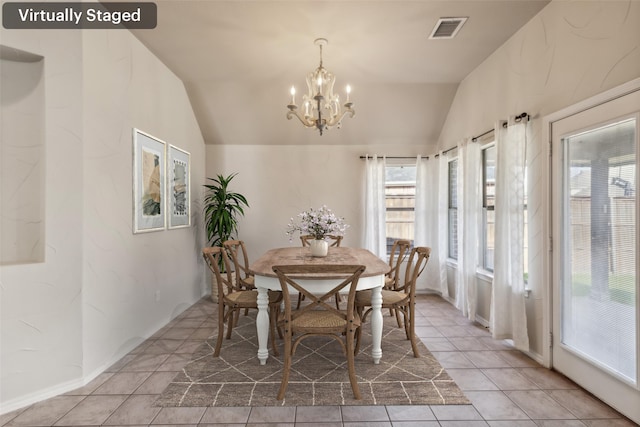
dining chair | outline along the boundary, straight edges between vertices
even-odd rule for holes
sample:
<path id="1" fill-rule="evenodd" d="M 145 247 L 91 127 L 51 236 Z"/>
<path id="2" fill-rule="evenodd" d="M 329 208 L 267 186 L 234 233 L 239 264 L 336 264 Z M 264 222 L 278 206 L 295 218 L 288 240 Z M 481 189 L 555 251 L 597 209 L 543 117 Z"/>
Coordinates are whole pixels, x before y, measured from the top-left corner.
<path id="1" fill-rule="evenodd" d="M 343 236 L 335 235 L 328 235 L 325 237 L 331 241 L 329 247 L 340 247 Z M 307 247 L 310 246 L 309 241 L 316 238 L 312 235 L 300 235 L 301 242 L 303 247 Z M 297 305 L 296 309 L 299 309 L 302 301 L 305 299 L 303 294 L 299 294 L 298 297 Z M 336 297 L 336 308 L 340 309 L 341 296 L 338 294 Z"/>
<path id="2" fill-rule="evenodd" d="M 384 287 L 387 289 L 395 289 L 400 277 L 400 267 L 406 256 L 407 256 L 411 246 L 411 241 L 402 239 L 394 240 L 390 253 L 389 260 L 390 271 L 386 274 Z"/>
<path id="3" fill-rule="evenodd" d="M 225 249 L 221 247 L 207 247 L 203 249 L 203 256 L 209 268 L 216 278 L 218 291 L 218 334 L 214 354 L 214 358 L 219 356 L 223 339 L 225 324 L 227 325 L 226 339 L 230 339 L 233 328 L 237 321 L 239 311 L 243 309 L 258 309 L 257 302 L 258 290 L 247 290 L 239 287 L 237 282 L 232 277 L 229 258 Z M 268 304 L 270 321 L 271 339 L 274 355 L 279 355 L 275 342 L 276 322 L 282 300 L 282 293 L 269 291 L 268 296 L 269 300 Z M 222 265 L 224 271 L 220 270 Z M 282 339 L 282 334 L 278 332 Z"/>
<path id="4" fill-rule="evenodd" d="M 416 281 L 426 266 L 430 255 L 431 249 L 428 247 L 416 247 L 411 250 L 408 260 L 403 284 L 397 286 L 395 290 L 386 289 L 382 289 L 382 308 L 394 309 L 397 312 L 401 312 L 403 316 L 405 332 L 407 339 L 411 341 L 414 357 L 420 357 L 417 345 L 417 340 L 415 334 L 415 303 Z M 371 312 L 371 306 L 372 290 L 363 290 L 357 292 L 355 300 L 356 309 L 363 322 L 366 320 L 366 316 Z M 359 350 L 360 339 L 356 339 L 356 355 Z"/>
<path id="5" fill-rule="evenodd" d="M 255 289 L 255 279 L 253 274 L 249 268 L 249 260 L 244 241 L 240 240 L 228 240 L 223 242 L 223 246 L 227 251 L 227 253 L 230 257 L 234 267 L 236 283 L 241 288 L 250 290 L 251 289 Z"/>
<path id="6" fill-rule="evenodd" d="M 361 398 L 355 371 L 355 354 L 359 344 L 354 343 L 361 323 L 360 318 L 354 307 L 356 289 L 360 276 L 365 269 L 364 265 L 290 265 L 274 266 L 273 270 L 277 275 L 281 285 L 284 303 L 284 311 L 278 316 L 278 326 L 284 330 L 284 361 L 282 381 L 277 397 L 278 401 L 283 399 L 288 385 L 293 356 L 298 345 L 304 338 L 321 335 L 329 337 L 339 342 L 346 355 L 349 379 L 353 393 L 356 399 Z M 297 281 L 299 276 L 308 274 L 332 277 L 338 276 L 341 281 L 331 290 L 321 295 L 311 293 L 301 284 Z M 300 309 L 292 310 L 290 302 L 290 288 L 304 294 L 310 302 Z M 326 302 L 331 298 L 335 297 L 338 292 L 348 289 L 346 310 L 338 310 Z"/>
<path id="7" fill-rule="evenodd" d="M 343 238 L 343 236 L 335 235 L 327 235 L 326 238 L 330 240 L 330 243 L 329 247 L 340 247 L 341 242 Z M 312 235 L 301 235 L 300 237 L 302 244 L 303 247 L 310 246 L 309 240 L 314 240 L 316 238 Z"/>
<path id="8" fill-rule="evenodd" d="M 391 290 L 396 290 L 401 277 L 400 273 L 402 264 L 408 254 L 412 244 L 411 241 L 403 239 L 399 239 L 394 241 L 390 251 L 389 262 L 390 270 L 386 275 L 384 289 Z M 395 316 L 398 326 L 401 327 L 400 314 L 394 308 L 389 310 L 391 316 Z"/>
<path id="9" fill-rule="evenodd" d="M 239 288 L 249 290 L 256 289 L 255 284 L 255 279 L 253 274 L 249 268 L 249 260 L 244 241 L 240 240 L 228 240 L 222 243 L 227 252 L 233 265 L 233 269 L 236 282 Z M 248 309 L 245 310 L 245 315 L 248 315 Z"/>

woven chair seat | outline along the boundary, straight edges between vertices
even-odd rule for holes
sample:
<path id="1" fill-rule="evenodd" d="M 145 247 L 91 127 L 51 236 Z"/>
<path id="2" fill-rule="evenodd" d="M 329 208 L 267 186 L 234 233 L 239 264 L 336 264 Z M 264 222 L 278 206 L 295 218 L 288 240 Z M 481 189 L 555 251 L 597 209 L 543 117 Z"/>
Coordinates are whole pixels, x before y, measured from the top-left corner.
<path id="1" fill-rule="evenodd" d="M 230 294 L 226 296 L 226 299 L 233 304 L 240 306 L 251 306 L 256 304 L 257 300 L 257 291 L 248 291 L 242 290 L 244 291 L 237 291 Z"/>
<path id="2" fill-rule="evenodd" d="M 342 329 L 346 328 L 347 320 L 343 317 L 335 313 L 326 311 L 313 310 L 302 314 L 296 318 L 292 320 L 293 330 L 310 330 L 316 328 L 331 328 Z M 356 325 L 360 325 L 360 318 L 355 318 L 353 323 Z"/>
<path id="3" fill-rule="evenodd" d="M 242 279 L 242 282 L 246 287 L 251 288 L 255 288 L 255 280 L 254 276 L 250 276 Z"/>
<path id="4" fill-rule="evenodd" d="M 227 300 L 236 305 L 240 307 L 244 307 L 255 308 L 257 303 L 257 298 L 258 292 L 255 290 L 240 290 L 232 293 L 226 296 Z M 281 292 L 273 292 L 269 291 L 269 303 L 275 303 L 281 300 Z"/>
<path id="5" fill-rule="evenodd" d="M 382 301 L 383 306 L 397 304 L 401 302 L 406 300 L 409 296 L 409 294 L 402 292 L 382 289 Z M 356 295 L 356 305 L 363 305 L 370 306 L 372 297 L 372 290 L 364 290 L 362 291 L 358 291 Z"/>

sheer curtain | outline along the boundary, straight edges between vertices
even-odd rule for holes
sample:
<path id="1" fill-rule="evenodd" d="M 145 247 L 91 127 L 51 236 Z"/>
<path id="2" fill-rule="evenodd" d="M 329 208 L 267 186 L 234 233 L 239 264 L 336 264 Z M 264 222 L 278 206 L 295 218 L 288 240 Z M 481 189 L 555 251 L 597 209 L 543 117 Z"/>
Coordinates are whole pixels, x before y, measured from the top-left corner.
<path id="1" fill-rule="evenodd" d="M 440 162 L 434 158 L 423 158 L 418 155 L 416 167 L 415 225 L 414 246 L 427 246 L 431 248 L 430 259 L 419 280 L 418 288 L 426 288 L 440 292 L 443 297 L 448 298 L 448 289 L 446 279 L 446 245 L 445 249 L 445 257 L 441 259 L 441 252 L 440 247 L 442 238 L 441 234 L 445 234 L 445 246 L 446 244 L 446 225 L 444 231 L 440 226 L 440 201 L 441 197 L 440 172 Z M 440 267 L 444 267 L 444 283 L 442 279 L 442 271 Z M 446 209 L 444 213 L 446 221 Z M 446 193 L 443 194 L 446 200 Z"/>
<path id="2" fill-rule="evenodd" d="M 512 339 L 516 348 L 523 351 L 529 350 L 525 304 L 524 261 L 524 230 L 525 176 L 526 120 L 519 123 L 511 123 L 505 128 L 500 124 L 496 125 L 496 139 L 497 157 L 496 164 L 495 229 L 495 258 L 491 308 L 491 331 L 495 339 Z"/>
<path id="3" fill-rule="evenodd" d="M 385 195 L 385 167 L 386 161 L 384 157 L 380 158 L 374 155 L 371 159 L 368 155 L 365 160 L 366 168 L 365 216 L 364 222 L 365 224 L 365 248 L 383 259 L 386 259 L 386 250 Z"/>
<path id="4" fill-rule="evenodd" d="M 458 145 L 458 264 L 456 274 L 456 307 L 461 310 L 463 314 L 471 320 L 475 322 L 477 307 L 477 285 L 476 272 L 478 264 L 479 244 L 479 226 L 481 218 L 481 199 L 480 195 L 481 173 L 481 154 L 479 145 L 469 139 Z"/>
<path id="5" fill-rule="evenodd" d="M 437 250 L 438 256 L 438 267 L 441 296 L 446 299 L 449 299 L 449 295 L 447 275 L 448 241 L 448 231 L 449 227 L 448 220 L 448 202 L 449 198 L 448 189 L 448 178 L 449 158 L 442 150 L 438 157 L 438 181 L 437 186 L 438 190 L 437 207 L 437 216 L 438 222 L 437 226 L 438 236 L 438 246 Z"/>

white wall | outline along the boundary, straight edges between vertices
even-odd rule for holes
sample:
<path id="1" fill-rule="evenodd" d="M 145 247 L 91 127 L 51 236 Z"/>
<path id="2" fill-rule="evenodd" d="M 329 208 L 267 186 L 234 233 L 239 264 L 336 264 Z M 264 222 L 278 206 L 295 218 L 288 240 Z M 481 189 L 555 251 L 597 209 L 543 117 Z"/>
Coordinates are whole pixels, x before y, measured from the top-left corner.
<path id="1" fill-rule="evenodd" d="M 82 378 L 82 281 L 83 179 L 82 66 L 82 47 L 80 33 L 73 31 L 10 31 L 1 29 L 2 44 L 44 57 L 44 76 L 45 128 L 44 135 L 45 187 L 43 191 L 45 207 L 45 243 L 44 262 L 0 266 L 0 344 L 0 408 L 3 412 L 46 394 L 54 394 Z M 11 144 L 3 136 L 1 144 Z"/>
<path id="2" fill-rule="evenodd" d="M 364 161 L 358 156 L 368 154 L 413 156 L 419 154 L 425 154 L 424 147 L 413 145 L 378 145 L 374 146 L 356 145 L 300 145 L 255 146 L 207 145 L 206 150 L 206 177 L 214 177 L 218 174 L 238 173 L 231 183 L 231 189 L 246 196 L 250 205 L 239 225 L 240 238 L 247 242 L 250 261 L 255 259 L 268 249 L 279 246 L 300 245 L 298 237 L 290 243 L 285 231 L 290 219 L 302 211 L 325 204 L 350 225 L 343 241 L 344 246 L 364 246 L 363 226 L 364 198 Z"/>
<path id="3" fill-rule="evenodd" d="M 548 157 L 541 120 L 544 116 L 640 76 L 640 2 L 577 2 L 553 1 L 466 78 L 460 85 L 439 139 L 439 147 L 444 149 L 455 145 L 464 138 L 479 134 L 493 127 L 494 121 L 527 111 L 532 117 L 533 138 L 528 143 L 528 160 L 531 173 L 529 193 L 530 235 L 529 250 L 533 257 L 529 265 L 529 285 L 533 291 L 527 305 L 528 325 L 532 351 L 542 355 L 542 304 L 548 282 L 543 270 L 545 236 L 543 232 L 543 217 L 548 208 L 546 182 L 546 164 Z M 489 313 L 489 307 L 481 307 L 478 312 Z"/>
<path id="4" fill-rule="evenodd" d="M 201 297 L 204 291 L 204 270 L 199 252 L 202 230 L 200 219 L 201 184 L 204 174 L 204 143 L 182 82 L 136 39 L 128 31 L 109 31 L 89 30 L 83 34 L 84 125 L 84 204 L 83 321 L 84 375 L 91 377 L 105 369 Z M 192 207 L 193 227 L 132 235 L 132 128 L 137 128 L 191 153 Z"/>
<path id="5" fill-rule="evenodd" d="M 2 232 L 2 238 L 0 242 L 0 264 L 11 264 L 44 262 L 45 235 L 45 125 L 44 62 L 42 57 L 6 47 L 0 47 L 0 102 L 0 130 L 3 138 L 7 143 L 2 145 L 0 176 L 0 228 Z"/>
<path id="6" fill-rule="evenodd" d="M 5 412 L 83 385 L 205 294 L 204 269 L 199 253 L 202 246 L 201 191 L 199 184 L 204 181 L 204 143 L 182 83 L 126 30 L 60 31 L 10 31 L 2 29 L 2 44 L 44 56 L 46 177 L 45 200 L 46 241 L 45 262 L 0 267 L 1 287 L 0 411 Z M 191 152 L 192 206 L 192 228 L 132 235 L 132 126 Z"/>

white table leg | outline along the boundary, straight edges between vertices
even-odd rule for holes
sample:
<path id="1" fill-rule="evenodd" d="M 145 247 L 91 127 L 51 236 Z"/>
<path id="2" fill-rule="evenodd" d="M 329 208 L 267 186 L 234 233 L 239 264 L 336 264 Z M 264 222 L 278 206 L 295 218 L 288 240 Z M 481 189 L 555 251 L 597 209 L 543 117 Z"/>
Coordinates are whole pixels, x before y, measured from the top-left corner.
<path id="1" fill-rule="evenodd" d="M 382 288 L 383 287 L 379 286 L 372 289 L 372 295 L 371 300 L 372 308 L 371 317 L 372 351 L 372 356 L 374 364 L 379 364 L 382 356 L 381 343 L 382 338 L 383 320 L 382 312 L 381 308 L 382 304 L 382 296 L 381 292 Z"/>
<path id="2" fill-rule="evenodd" d="M 265 365 L 268 357 L 268 346 L 269 326 L 268 303 L 268 291 L 266 288 L 258 287 L 257 288 L 258 293 L 257 300 L 258 311 L 256 319 L 256 324 L 258 339 L 258 351 L 257 356 L 261 365 Z"/>

